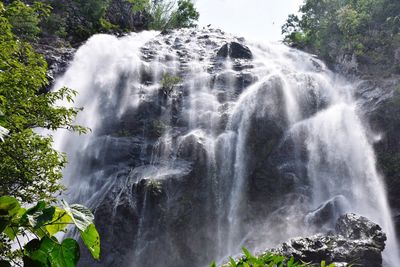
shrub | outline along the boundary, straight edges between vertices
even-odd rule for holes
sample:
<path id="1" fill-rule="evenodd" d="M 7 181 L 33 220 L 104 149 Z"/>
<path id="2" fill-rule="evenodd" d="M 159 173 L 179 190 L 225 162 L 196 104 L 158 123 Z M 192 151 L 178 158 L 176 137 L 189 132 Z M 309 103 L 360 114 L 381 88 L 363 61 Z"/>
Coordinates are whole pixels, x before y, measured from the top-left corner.
<path id="1" fill-rule="evenodd" d="M 246 248 L 242 248 L 244 256 L 237 260 L 234 260 L 231 256 L 229 262 L 222 267 L 316 267 L 315 263 L 311 265 L 307 263 L 296 261 L 293 257 L 289 258 L 284 256 L 272 253 L 265 253 L 258 256 L 252 255 Z M 335 264 L 326 264 L 326 262 L 322 261 L 319 266 L 322 267 L 335 267 Z M 209 267 L 216 267 L 215 261 Z"/>

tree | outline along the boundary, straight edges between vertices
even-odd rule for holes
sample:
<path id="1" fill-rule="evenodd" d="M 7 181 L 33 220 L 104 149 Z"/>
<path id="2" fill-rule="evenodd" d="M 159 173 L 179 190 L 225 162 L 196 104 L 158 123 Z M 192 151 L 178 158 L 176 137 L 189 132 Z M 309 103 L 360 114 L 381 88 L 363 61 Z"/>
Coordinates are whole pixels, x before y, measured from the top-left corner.
<path id="1" fill-rule="evenodd" d="M 171 18 L 171 27 L 174 28 L 182 28 L 193 27 L 197 24 L 194 23 L 199 19 L 199 13 L 195 8 L 193 4 L 190 0 L 179 0 L 178 2 L 178 6 L 177 10 L 172 13 Z"/>
<path id="2" fill-rule="evenodd" d="M 4 8 L 3 12 L 3 16 L 7 18 L 9 22 L 12 26 L 12 30 L 15 35 L 22 39 L 26 41 L 32 41 L 36 40 L 41 32 L 41 28 L 39 27 L 39 23 L 50 14 L 51 10 L 50 6 L 40 2 L 34 2 L 34 4 L 30 6 L 18 0 L 12 2 Z"/>
<path id="3" fill-rule="evenodd" d="M 66 239 L 61 242 L 54 238 L 55 234 L 63 230 L 70 224 L 76 225 L 84 242 L 91 252 L 94 258 L 98 259 L 100 251 L 100 239 L 93 222 L 93 216 L 88 209 L 80 205 L 69 205 L 64 202 L 62 208 L 50 204 L 55 202 L 55 194 L 63 189 L 59 182 L 61 178 L 61 171 L 66 163 L 65 156 L 52 148 L 52 137 L 39 135 L 37 130 L 42 128 L 52 130 L 63 128 L 80 132 L 86 132 L 85 128 L 72 124 L 79 109 L 56 106 L 57 101 L 65 99 L 71 102 L 76 92 L 67 88 L 63 88 L 56 92 L 43 93 L 41 89 L 48 84 L 46 76 L 47 65 L 42 57 L 34 52 L 29 44 L 25 42 L 26 33 L 31 34 L 30 27 L 24 28 L 19 23 L 11 25 L 10 20 L 16 22 L 9 8 L 5 9 L 0 1 L 0 159 L 0 266 L 9 266 L 8 260 L 13 260 L 17 265 L 22 257 L 25 266 L 74 266 L 79 258 L 79 245 L 74 239 Z M 19 235 L 32 240 L 23 247 L 19 241 Z M 12 250 L 10 243 L 17 239 L 20 249 Z M 17 0 L 18 11 L 23 9 Z M 19 39 L 14 36 L 13 31 L 18 33 Z M 16 12 L 16 17 L 22 13 Z M 18 26 L 18 32 L 13 28 Z M 22 206 L 32 206 L 26 209 Z M 28 29 L 27 33 L 22 29 Z"/>
<path id="4" fill-rule="evenodd" d="M 151 4 L 146 5 L 149 11 L 151 18 L 150 29 L 155 30 L 159 30 L 174 29 L 191 27 L 195 26 L 195 22 L 199 19 L 199 13 L 195 8 L 191 0 L 179 0 L 176 6 L 176 1 L 166 0 L 159 0 L 157 1 L 152 1 Z"/>
<path id="5" fill-rule="evenodd" d="M 400 38 L 399 34 L 400 26 L 400 2 L 388 0 L 305 0 L 303 5 L 300 8 L 300 16 L 290 15 L 282 28 L 282 34 L 284 34 L 284 42 L 290 45 L 302 48 L 317 54 L 330 63 L 335 62 L 338 57 L 345 55 L 356 56 L 363 62 L 367 62 L 375 64 L 381 64 L 392 65 L 393 52 L 400 44 Z"/>
<path id="6" fill-rule="evenodd" d="M 26 203 L 37 201 L 41 199 L 48 201 L 53 199 L 55 193 L 63 188 L 59 183 L 61 176 L 61 170 L 66 164 L 65 156 L 52 148 L 52 137 L 39 135 L 36 129 L 43 128 L 53 130 L 64 128 L 81 132 L 85 132 L 85 128 L 72 124 L 79 109 L 75 108 L 68 108 L 56 106 L 56 102 L 65 98 L 71 102 L 76 92 L 70 89 L 64 88 L 56 92 L 41 93 L 41 89 L 47 84 L 46 72 L 47 66 L 44 59 L 33 51 L 30 45 L 22 40 L 18 40 L 13 34 L 11 23 L 7 20 L 2 3 L 0 9 L 0 111 L 1 117 L 0 126 L 9 130 L 8 136 L 0 145 L 0 195 L 11 195 Z"/>

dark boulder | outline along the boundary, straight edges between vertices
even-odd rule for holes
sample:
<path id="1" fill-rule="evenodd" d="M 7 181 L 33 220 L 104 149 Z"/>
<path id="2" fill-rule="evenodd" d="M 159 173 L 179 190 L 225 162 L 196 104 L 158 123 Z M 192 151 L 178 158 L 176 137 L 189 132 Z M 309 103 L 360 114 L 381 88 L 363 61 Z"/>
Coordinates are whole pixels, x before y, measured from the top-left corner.
<path id="1" fill-rule="evenodd" d="M 252 53 L 248 47 L 239 43 L 235 42 L 231 42 L 222 46 L 217 53 L 217 57 L 227 58 L 228 56 L 233 59 L 252 59 L 253 57 Z"/>
<path id="2" fill-rule="evenodd" d="M 352 264 L 365 267 L 377 267 L 382 266 L 382 252 L 385 246 L 386 236 L 378 225 L 364 217 L 350 213 L 344 215 L 339 218 L 336 224 L 336 232 L 328 234 L 319 234 L 308 237 L 302 237 L 293 239 L 283 244 L 273 251 L 280 254 L 310 263 L 317 264 L 324 260 L 328 263 L 335 263 L 339 266 L 346 264 Z"/>
<path id="3" fill-rule="evenodd" d="M 353 240 L 366 240 L 371 239 L 374 246 L 382 250 L 385 248 L 386 235 L 383 232 L 380 226 L 371 221 L 365 217 L 359 216 L 355 214 L 350 213 L 342 216 L 338 219 L 336 226 L 336 233 L 346 238 Z"/>

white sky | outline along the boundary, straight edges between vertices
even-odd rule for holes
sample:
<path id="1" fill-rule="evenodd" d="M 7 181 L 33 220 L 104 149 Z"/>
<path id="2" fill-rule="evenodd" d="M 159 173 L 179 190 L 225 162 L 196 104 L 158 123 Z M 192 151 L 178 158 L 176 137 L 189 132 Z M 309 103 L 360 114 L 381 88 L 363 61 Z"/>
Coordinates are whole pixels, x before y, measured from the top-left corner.
<path id="1" fill-rule="evenodd" d="M 199 26 L 204 26 L 211 24 L 213 28 L 219 28 L 229 33 L 247 38 L 249 39 L 275 41 L 281 40 L 281 27 L 289 14 L 296 13 L 304 0 L 195 0 L 195 5 L 200 13 Z"/>

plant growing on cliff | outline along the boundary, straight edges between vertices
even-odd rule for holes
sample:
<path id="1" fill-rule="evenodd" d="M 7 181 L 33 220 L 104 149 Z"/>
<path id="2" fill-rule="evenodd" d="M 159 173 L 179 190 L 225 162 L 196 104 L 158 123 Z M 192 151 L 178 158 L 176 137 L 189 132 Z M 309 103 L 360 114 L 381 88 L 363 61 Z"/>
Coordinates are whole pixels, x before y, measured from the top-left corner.
<path id="1" fill-rule="evenodd" d="M 175 1 L 167 0 L 160 0 L 154 1 L 147 5 L 147 9 L 150 15 L 150 20 L 151 20 L 149 28 L 153 30 L 163 30 L 181 28 L 193 27 L 198 19 L 199 18 L 199 14 L 191 0 L 180 0 L 176 3 Z"/>
<path id="2" fill-rule="evenodd" d="M 165 95 L 171 96 L 176 86 L 181 82 L 181 78 L 178 76 L 168 74 L 164 74 L 160 82 L 161 87 L 162 91 Z"/>

